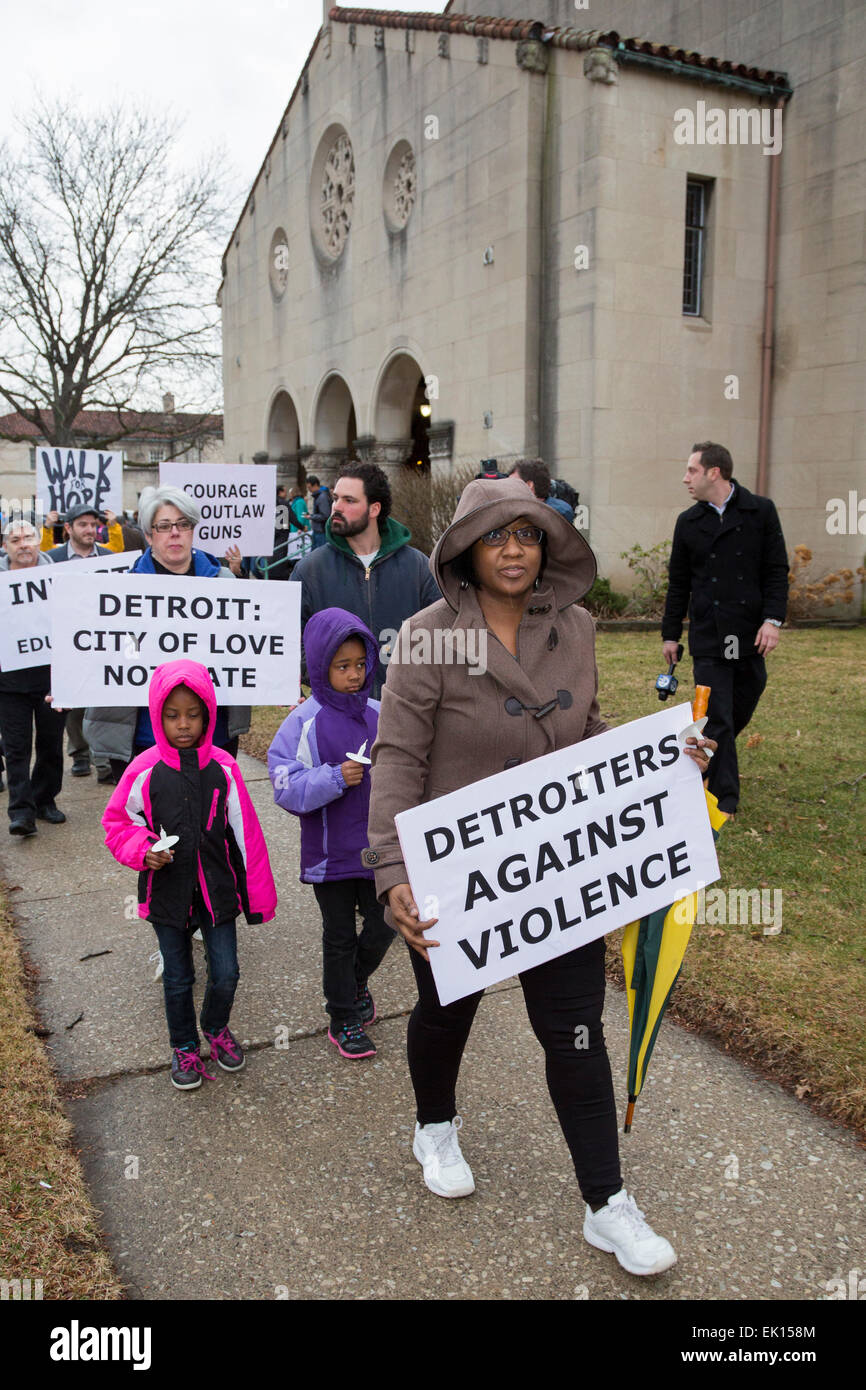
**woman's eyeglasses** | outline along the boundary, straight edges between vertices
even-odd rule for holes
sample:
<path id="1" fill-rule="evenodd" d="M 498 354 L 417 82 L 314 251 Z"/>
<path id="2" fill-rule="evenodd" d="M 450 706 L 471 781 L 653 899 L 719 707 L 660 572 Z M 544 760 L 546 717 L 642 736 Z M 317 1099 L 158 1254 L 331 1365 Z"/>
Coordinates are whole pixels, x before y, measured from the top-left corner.
<path id="1" fill-rule="evenodd" d="M 514 535 L 522 546 L 535 546 L 540 544 L 545 533 L 539 528 L 534 526 L 524 526 L 517 528 L 496 528 L 483 535 L 481 539 L 485 545 L 493 547 L 501 547 L 506 544 L 509 536 Z"/>
<path id="2" fill-rule="evenodd" d="M 189 519 L 183 518 L 177 521 L 162 521 L 153 524 L 152 531 L 162 534 L 166 534 L 175 529 L 181 532 L 186 532 L 193 529 L 193 524 Z"/>

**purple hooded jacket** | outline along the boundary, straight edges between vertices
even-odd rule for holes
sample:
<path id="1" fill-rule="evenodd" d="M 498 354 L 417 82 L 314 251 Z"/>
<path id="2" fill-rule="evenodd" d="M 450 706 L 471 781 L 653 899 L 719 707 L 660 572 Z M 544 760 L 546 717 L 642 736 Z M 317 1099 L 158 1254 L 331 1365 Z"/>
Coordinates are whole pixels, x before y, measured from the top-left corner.
<path id="1" fill-rule="evenodd" d="M 304 647 L 312 697 L 296 707 L 281 725 L 268 751 L 268 766 L 277 805 L 301 818 L 301 881 L 310 883 L 355 878 L 373 879 L 373 872 L 361 865 L 361 853 L 368 843 L 367 825 L 370 793 L 369 767 L 365 767 L 361 784 L 348 788 L 339 769 L 349 753 L 358 751 L 366 739 L 368 757 L 377 732 L 379 701 L 369 698 L 379 659 L 378 646 L 371 632 L 355 615 L 335 606 L 312 614 L 304 630 Z M 340 693 L 331 688 L 327 672 L 337 648 L 352 635 L 362 638 L 366 647 L 366 681 L 357 693 Z"/>

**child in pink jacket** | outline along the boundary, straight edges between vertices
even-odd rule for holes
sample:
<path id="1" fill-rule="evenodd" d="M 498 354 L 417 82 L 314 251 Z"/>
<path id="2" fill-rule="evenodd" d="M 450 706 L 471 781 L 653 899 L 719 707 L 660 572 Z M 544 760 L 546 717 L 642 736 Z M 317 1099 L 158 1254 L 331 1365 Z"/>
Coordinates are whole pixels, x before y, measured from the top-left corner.
<path id="1" fill-rule="evenodd" d="M 231 755 L 211 743 L 217 715 L 215 689 L 205 666 L 187 659 L 158 666 L 149 685 L 149 711 L 157 743 L 132 760 L 110 799 L 103 817 L 107 846 L 118 862 L 138 870 L 139 916 L 152 921 L 164 961 L 163 984 L 172 1055 L 171 1082 L 179 1089 L 199 1088 L 203 1076 L 212 1079 L 201 1060 L 193 999 L 194 972 L 191 937 L 196 927 L 202 931 L 209 974 L 200 1019 L 212 1060 L 228 1072 L 242 1069 L 246 1057 L 228 1025 L 239 976 L 235 920 L 242 911 L 250 924 L 271 921 L 276 909 L 276 893 L 263 834 L 237 764 Z M 153 850 L 163 831 L 177 840 L 169 849 Z"/>

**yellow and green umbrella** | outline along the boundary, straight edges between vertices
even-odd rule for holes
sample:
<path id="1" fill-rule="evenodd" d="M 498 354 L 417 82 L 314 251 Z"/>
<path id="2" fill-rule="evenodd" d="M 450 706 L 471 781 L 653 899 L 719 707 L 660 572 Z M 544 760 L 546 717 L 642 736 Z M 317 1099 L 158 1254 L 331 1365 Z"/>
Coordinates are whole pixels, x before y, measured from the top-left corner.
<path id="1" fill-rule="evenodd" d="M 623 932 L 622 949 L 629 1012 L 630 1032 L 628 1079 L 628 1102 L 624 1131 L 630 1133 L 636 1099 L 640 1094 L 663 1015 L 679 973 L 697 912 L 698 894 L 693 893 L 666 908 L 662 908 L 628 925 Z M 716 796 L 704 791 L 714 839 L 727 818 L 726 814 L 719 811 Z M 692 715 L 697 720 L 705 714 L 709 690 L 698 686 Z"/>

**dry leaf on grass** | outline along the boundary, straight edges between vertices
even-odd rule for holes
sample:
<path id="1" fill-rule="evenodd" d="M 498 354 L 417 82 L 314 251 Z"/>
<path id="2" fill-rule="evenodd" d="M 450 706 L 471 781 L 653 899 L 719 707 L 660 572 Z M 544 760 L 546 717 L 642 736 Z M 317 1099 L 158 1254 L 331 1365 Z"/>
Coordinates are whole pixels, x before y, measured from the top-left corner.
<path id="1" fill-rule="evenodd" d="M 750 736 L 747 741 L 746 746 L 748 748 L 752 748 L 760 745 L 763 741 L 763 736 L 757 733 Z"/>

